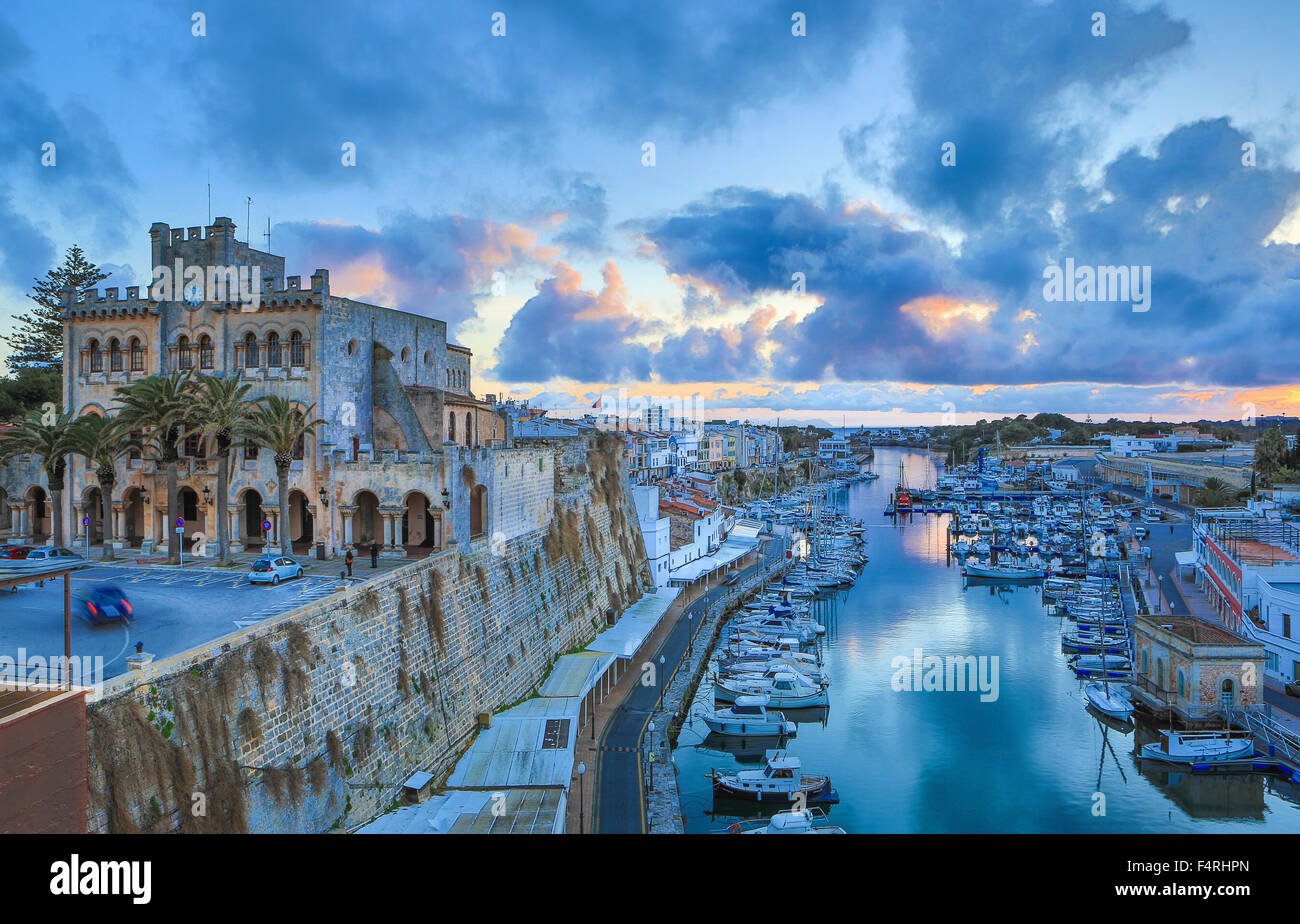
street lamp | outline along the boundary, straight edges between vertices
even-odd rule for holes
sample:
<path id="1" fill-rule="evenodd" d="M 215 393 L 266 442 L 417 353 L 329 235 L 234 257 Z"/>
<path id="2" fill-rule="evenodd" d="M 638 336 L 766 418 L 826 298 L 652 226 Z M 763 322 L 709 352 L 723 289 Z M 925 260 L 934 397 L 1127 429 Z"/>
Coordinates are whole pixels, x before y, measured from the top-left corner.
<path id="1" fill-rule="evenodd" d="M 693 655 L 693 612 L 689 610 L 687 611 L 688 623 L 688 655 Z"/>
<path id="2" fill-rule="evenodd" d="M 212 499 L 212 494 L 210 486 L 204 485 L 202 492 L 205 506 L 210 506 Z"/>
<path id="3" fill-rule="evenodd" d="M 441 492 L 442 504 L 445 510 L 450 510 L 451 503 L 449 490 L 445 488 Z"/>
<path id="4" fill-rule="evenodd" d="M 584 834 L 584 791 L 583 780 L 586 770 L 585 762 L 580 762 L 577 769 L 579 780 L 580 791 L 579 804 L 580 826 L 580 834 Z"/>
<path id="5" fill-rule="evenodd" d="M 647 763 L 647 792 L 653 792 L 653 765 L 654 743 L 655 724 L 652 719 L 648 724 L 649 739 L 649 743 Z"/>
<path id="6" fill-rule="evenodd" d="M 659 674 L 660 686 L 660 709 L 662 709 L 664 700 L 664 694 L 667 683 L 664 671 L 666 660 L 665 656 L 661 654 L 659 660 L 660 670 Z"/>
<path id="7" fill-rule="evenodd" d="M 329 505 L 327 491 L 322 487 L 318 489 L 318 494 L 320 503 L 324 509 L 328 509 Z"/>

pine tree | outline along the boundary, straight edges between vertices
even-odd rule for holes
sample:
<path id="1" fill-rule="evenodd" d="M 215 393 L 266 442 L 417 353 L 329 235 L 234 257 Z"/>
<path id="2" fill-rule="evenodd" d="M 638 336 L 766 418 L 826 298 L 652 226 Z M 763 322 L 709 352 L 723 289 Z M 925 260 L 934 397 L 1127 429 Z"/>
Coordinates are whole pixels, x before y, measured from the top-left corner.
<path id="1" fill-rule="evenodd" d="M 10 345 L 10 353 L 6 363 L 15 372 L 25 368 L 49 369 L 61 371 L 63 360 L 62 290 L 69 284 L 80 293 L 95 287 L 108 276 L 96 265 L 86 260 L 82 249 L 74 245 L 67 250 L 63 265 L 48 271 L 44 278 L 34 280 L 33 291 L 27 297 L 37 304 L 31 312 L 16 317 L 13 335 L 1 338 Z"/>

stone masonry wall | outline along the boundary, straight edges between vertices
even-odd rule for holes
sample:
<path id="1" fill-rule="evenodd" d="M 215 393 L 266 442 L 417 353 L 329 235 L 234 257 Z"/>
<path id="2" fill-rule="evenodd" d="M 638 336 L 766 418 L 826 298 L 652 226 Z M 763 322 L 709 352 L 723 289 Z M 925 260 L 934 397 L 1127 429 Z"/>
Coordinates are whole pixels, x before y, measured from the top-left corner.
<path id="1" fill-rule="evenodd" d="M 599 439 L 565 473 L 550 524 L 501 543 L 481 538 L 214 642 L 113 682 L 89 711 L 90 831 L 315 832 L 354 827 L 395 804 L 408 774 L 422 769 L 442 780 L 471 741 L 482 712 L 496 712 L 532 695 L 558 656 L 586 645 L 604 623 L 607 609 L 620 613 L 641 595 L 643 551 L 617 444 Z"/>

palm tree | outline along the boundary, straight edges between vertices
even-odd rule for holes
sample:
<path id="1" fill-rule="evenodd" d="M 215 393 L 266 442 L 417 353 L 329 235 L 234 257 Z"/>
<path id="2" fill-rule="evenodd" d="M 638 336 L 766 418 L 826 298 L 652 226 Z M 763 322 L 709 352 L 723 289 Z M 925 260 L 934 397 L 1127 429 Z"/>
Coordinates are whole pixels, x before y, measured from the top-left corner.
<path id="1" fill-rule="evenodd" d="M 1221 479 L 1214 477 L 1208 477 L 1204 482 L 1202 486 L 1195 494 L 1196 505 L 1203 507 L 1224 507 L 1229 505 L 1233 499 L 1234 493 L 1230 485 Z"/>
<path id="2" fill-rule="evenodd" d="M 279 395 L 268 395 L 259 399 L 248 428 L 248 437 L 261 446 L 267 448 L 274 454 L 277 478 L 281 554 L 288 555 L 292 552 L 288 526 L 289 520 L 288 478 L 296 448 L 309 436 L 314 436 L 316 428 L 326 422 L 322 419 L 309 417 L 314 410 L 315 404 L 303 410 Z"/>
<path id="3" fill-rule="evenodd" d="M 220 564 L 229 564 L 229 525 L 227 513 L 230 457 L 234 442 L 246 434 L 256 406 L 245 399 L 252 384 L 241 384 L 237 378 L 222 379 L 208 374 L 200 374 L 196 384 L 196 399 L 194 410 L 197 425 L 203 429 L 205 437 L 210 436 L 215 444 L 217 459 L 217 537 Z"/>
<path id="4" fill-rule="evenodd" d="M 63 509 L 63 494 L 65 486 L 68 446 L 68 431 L 73 419 L 69 412 L 52 413 L 51 407 L 48 411 L 33 411 L 14 428 L 0 437 L 0 462 L 5 462 L 18 455 L 34 454 L 40 456 L 51 496 L 54 545 L 64 546 L 65 515 Z"/>
<path id="5" fill-rule="evenodd" d="M 112 560 L 114 556 L 108 528 L 112 515 L 112 494 L 116 479 L 116 467 L 118 460 L 132 449 L 139 448 L 140 442 L 122 422 L 120 418 L 86 414 L 74 421 L 68 429 L 69 451 L 81 456 L 96 467 L 96 477 L 101 493 L 101 515 L 104 526 L 103 560 Z"/>
<path id="6" fill-rule="evenodd" d="M 170 517 L 179 509 L 177 469 L 186 428 L 194 425 L 194 397 L 190 374 L 177 372 L 168 376 L 154 375 L 122 387 L 116 393 L 122 408 L 119 418 L 125 427 L 145 433 L 142 442 L 166 468 L 167 509 Z M 168 544 L 168 563 L 179 563 L 181 543 L 171 540 Z"/>

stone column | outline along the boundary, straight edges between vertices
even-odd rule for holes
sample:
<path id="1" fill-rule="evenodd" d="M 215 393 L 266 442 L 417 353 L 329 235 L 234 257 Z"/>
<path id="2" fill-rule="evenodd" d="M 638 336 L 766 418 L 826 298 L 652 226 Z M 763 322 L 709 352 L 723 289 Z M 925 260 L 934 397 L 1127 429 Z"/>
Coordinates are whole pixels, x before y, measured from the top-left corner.
<path id="1" fill-rule="evenodd" d="M 354 544 L 353 533 L 353 517 L 357 509 L 357 505 L 339 505 L 337 509 L 342 521 L 343 527 L 343 542 L 345 546 L 350 546 Z"/>
<path id="2" fill-rule="evenodd" d="M 227 513 L 230 520 L 229 541 L 229 548 L 232 553 L 243 552 L 243 538 L 242 525 L 244 521 L 245 505 L 241 504 L 232 504 L 227 508 Z"/>
<path id="3" fill-rule="evenodd" d="M 110 545 L 115 552 L 121 550 L 124 544 L 121 538 L 123 536 L 122 521 L 124 509 L 122 503 L 111 503 L 110 524 L 106 524 L 104 540 L 105 545 Z"/>
<path id="4" fill-rule="evenodd" d="M 25 502 L 18 507 L 19 517 L 19 525 L 18 536 L 24 539 L 30 538 L 31 504 Z"/>
<path id="5" fill-rule="evenodd" d="M 79 501 L 75 501 L 71 504 L 75 528 L 75 544 L 84 546 L 86 534 L 88 527 L 84 526 L 82 522 L 83 516 L 83 503 Z"/>

